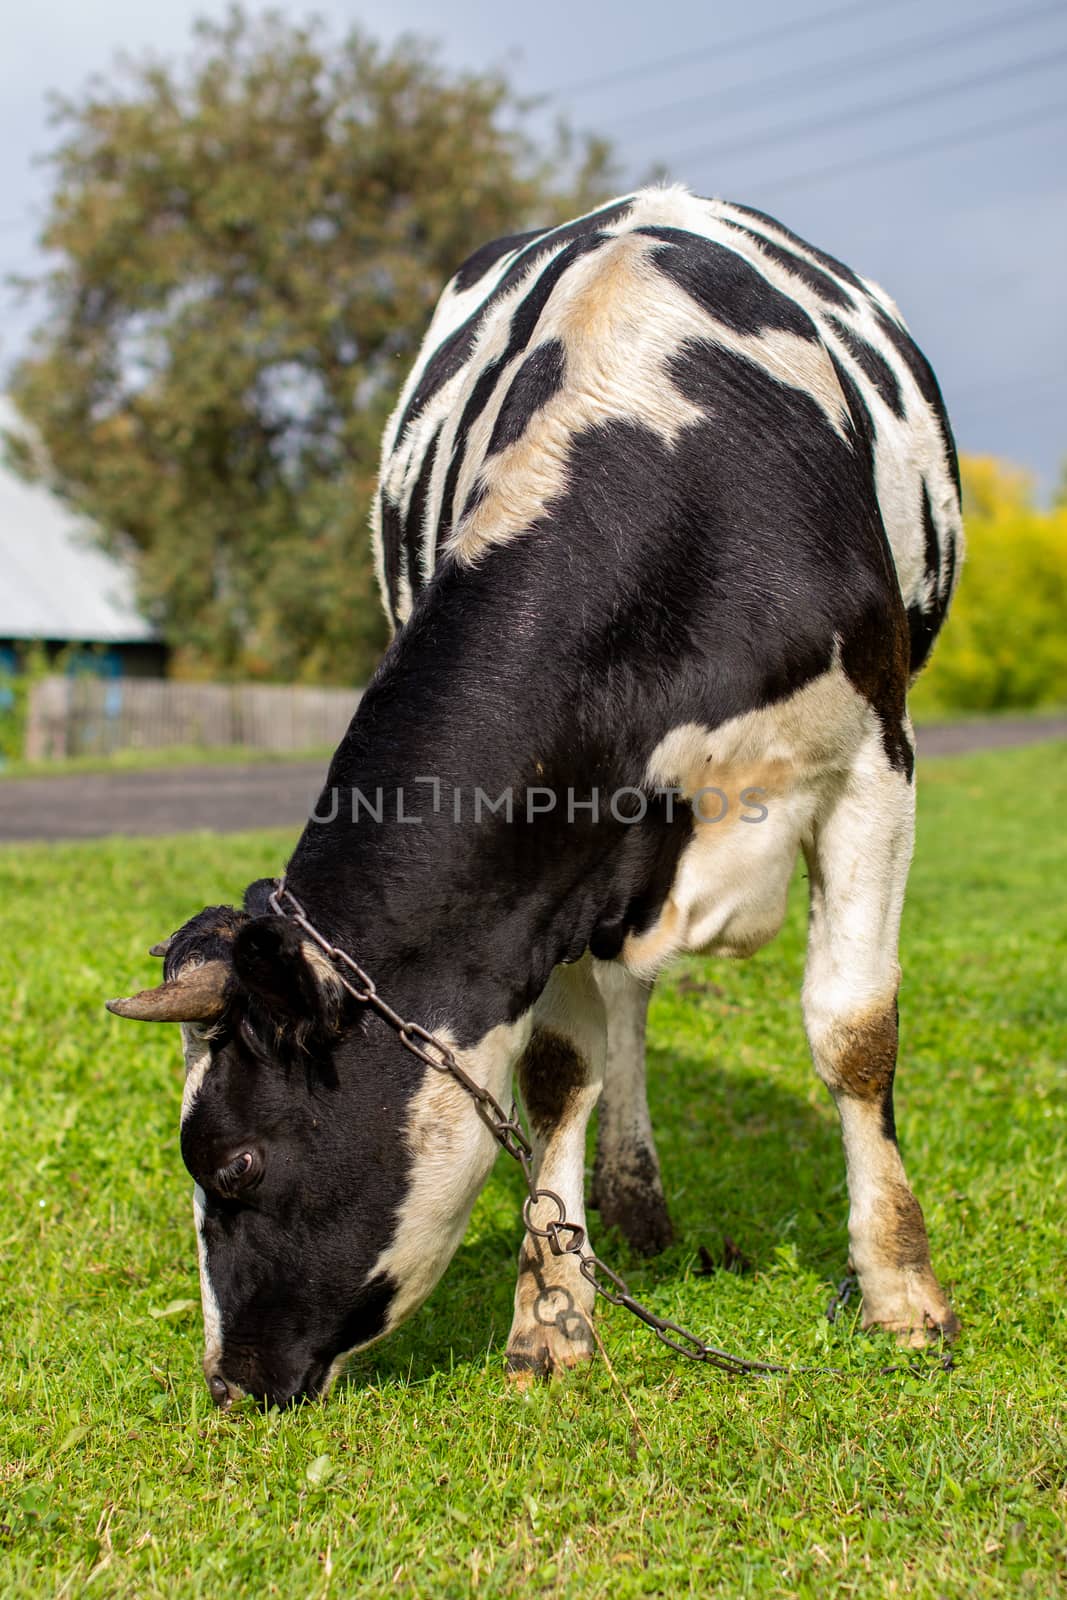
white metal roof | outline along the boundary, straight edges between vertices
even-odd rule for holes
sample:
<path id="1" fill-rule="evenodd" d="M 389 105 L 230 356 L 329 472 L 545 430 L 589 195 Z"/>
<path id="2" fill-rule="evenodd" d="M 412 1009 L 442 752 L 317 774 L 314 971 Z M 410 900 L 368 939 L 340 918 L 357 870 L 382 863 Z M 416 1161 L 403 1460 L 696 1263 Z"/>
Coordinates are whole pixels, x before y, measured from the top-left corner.
<path id="1" fill-rule="evenodd" d="M 93 545 L 88 523 L 41 485 L 27 484 L 0 463 L 0 639 L 40 639 L 94 642 L 135 642 L 156 639 L 157 633 L 136 609 L 132 574 L 122 564 Z M 9 399 L 0 395 L 0 428 L 19 432 L 24 426 Z"/>

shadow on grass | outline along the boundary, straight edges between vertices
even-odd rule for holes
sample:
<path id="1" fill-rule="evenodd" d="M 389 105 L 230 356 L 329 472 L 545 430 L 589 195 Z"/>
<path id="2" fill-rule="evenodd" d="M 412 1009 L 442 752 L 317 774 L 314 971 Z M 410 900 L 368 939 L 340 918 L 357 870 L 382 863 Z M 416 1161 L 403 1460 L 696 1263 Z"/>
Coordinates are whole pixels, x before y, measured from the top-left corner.
<path id="1" fill-rule="evenodd" d="M 600 1231 L 596 1210 L 588 1215 L 594 1245 L 640 1297 L 684 1280 L 703 1245 L 715 1263 L 722 1260 L 727 1237 L 746 1259 L 746 1272 L 763 1273 L 776 1261 L 776 1250 L 790 1246 L 799 1267 L 831 1280 L 843 1274 L 847 1251 L 844 1165 L 833 1107 L 815 1108 L 769 1073 L 724 1068 L 714 1060 L 649 1049 L 652 1111 L 668 1203 L 676 1229 L 676 1244 L 652 1260 L 635 1255 L 618 1233 Z M 511 1318 L 520 1239 L 521 1180 L 501 1158 L 477 1207 L 469 1234 L 436 1291 L 415 1318 L 388 1341 L 353 1361 L 346 1382 L 351 1385 L 425 1381 L 455 1365 L 480 1363 L 487 1355 L 501 1362 Z"/>

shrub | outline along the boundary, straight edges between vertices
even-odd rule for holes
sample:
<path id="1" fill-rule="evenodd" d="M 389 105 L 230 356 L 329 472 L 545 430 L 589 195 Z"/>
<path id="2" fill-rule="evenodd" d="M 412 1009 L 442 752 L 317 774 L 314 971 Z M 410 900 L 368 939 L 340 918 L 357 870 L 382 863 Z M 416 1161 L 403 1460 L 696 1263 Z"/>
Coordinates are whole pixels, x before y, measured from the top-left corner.
<path id="1" fill-rule="evenodd" d="M 921 677 L 912 696 L 912 710 L 919 715 L 1060 705 L 1067 702 L 1067 504 L 1059 503 L 1046 510 L 1035 504 L 1032 482 L 1026 474 L 988 457 L 972 457 L 962 460 L 967 555 L 952 609 L 927 671 Z"/>
<path id="2" fill-rule="evenodd" d="M 24 745 L 26 713 L 28 697 L 28 685 L 25 675 L 0 668 L 0 766 L 22 757 Z"/>
<path id="3" fill-rule="evenodd" d="M 44 647 L 35 641 L 16 648 L 16 653 L 4 652 L 5 659 L 0 662 L 0 767 L 24 757 L 30 689 L 32 684 L 50 669 Z"/>

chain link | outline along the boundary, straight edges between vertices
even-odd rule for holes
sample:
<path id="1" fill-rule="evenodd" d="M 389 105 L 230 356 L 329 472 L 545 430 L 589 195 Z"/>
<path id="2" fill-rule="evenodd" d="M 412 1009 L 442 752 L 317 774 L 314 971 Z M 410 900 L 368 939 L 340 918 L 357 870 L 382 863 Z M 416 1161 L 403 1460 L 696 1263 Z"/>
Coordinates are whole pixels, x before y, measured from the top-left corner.
<path id="1" fill-rule="evenodd" d="M 421 1025 L 404 1020 L 380 995 L 373 980 L 347 952 L 333 945 L 316 929 L 282 878 L 269 898 L 271 910 L 296 924 L 334 965 L 342 987 L 357 1002 L 368 1005 L 396 1032 L 404 1048 L 428 1067 L 452 1078 L 472 1101 L 475 1110 L 498 1145 L 520 1165 L 527 1191 L 522 1208 L 523 1223 L 532 1236 L 546 1240 L 554 1256 L 574 1255 L 581 1274 L 600 1298 L 623 1308 L 647 1326 L 664 1345 L 683 1357 L 734 1375 L 849 1375 L 846 1369 L 818 1366 L 792 1367 L 745 1358 L 709 1344 L 685 1328 L 662 1317 L 634 1297 L 624 1279 L 590 1249 L 584 1227 L 567 1219 L 564 1200 L 554 1191 L 537 1186 L 533 1172 L 533 1147 L 519 1119 L 515 1101 L 507 1115 L 492 1093 L 469 1076 L 446 1043 Z M 945 1350 L 934 1367 L 915 1363 L 879 1368 L 881 1377 L 904 1371 L 919 1376 L 953 1367 L 951 1353 Z M 840 1286 L 827 1313 L 830 1322 L 848 1299 L 855 1281 L 849 1278 Z M 534 1212 L 544 1202 L 552 1203 L 559 1215 L 541 1225 L 534 1221 Z M 354 984 L 345 975 L 345 971 L 354 975 Z"/>

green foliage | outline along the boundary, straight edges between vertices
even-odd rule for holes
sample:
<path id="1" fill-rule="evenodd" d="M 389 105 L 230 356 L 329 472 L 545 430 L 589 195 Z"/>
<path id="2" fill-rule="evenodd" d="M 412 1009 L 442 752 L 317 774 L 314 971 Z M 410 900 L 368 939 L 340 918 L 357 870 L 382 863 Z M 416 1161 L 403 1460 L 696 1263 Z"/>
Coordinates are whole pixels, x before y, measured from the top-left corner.
<path id="1" fill-rule="evenodd" d="M 1027 475 L 988 458 L 971 457 L 962 459 L 967 552 L 959 587 L 946 625 L 934 649 L 931 667 L 921 677 L 912 696 L 912 709 L 921 716 L 1055 705 L 1067 703 L 1067 508 L 1062 495 L 1050 511 L 1037 508 Z"/>
<path id="2" fill-rule="evenodd" d="M 955 1373 L 879 1378 L 894 1348 L 847 1319 L 829 1328 L 822 1313 L 846 1255 L 844 1171 L 835 1116 L 810 1067 L 799 1017 L 805 910 L 799 879 L 780 941 L 749 964 L 690 960 L 658 989 L 650 1023 L 650 1097 L 679 1243 L 654 1262 L 630 1258 L 617 1239 L 594 1238 L 653 1308 L 750 1355 L 846 1365 L 848 1377 L 732 1382 L 670 1355 L 620 1311 L 601 1308 L 598 1325 L 610 1356 L 549 1389 L 510 1392 L 502 1372 L 519 1236 L 516 1176 L 498 1163 L 452 1269 L 414 1321 L 357 1360 L 331 1399 L 294 1414 L 215 1413 L 199 1372 L 200 1327 L 189 1186 L 177 1149 L 180 1061 L 176 1029 L 120 1023 L 104 1014 L 101 998 L 157 976 L 145 948 L 205 902 L 234 899 L 248 879 L 277 870 L 292 840 L 281 835 L 207 836 L 0 851 L 0 1164 L 0 1317 L 0 1592 L 27 1600 L 85 1593 L 103 1600 L 236 1600 L 243 1596 L 554 1597 L 767 1597 L 771 1600 L 1053 1600 L 1067 1590 L 1067 1450 L 1064 1437 L 1064 1212 L 1067 1184 L 1062 901 L 1067 745 L 920 765 L 920 838 L 905 915 L 898 1107 L 902 1146 L 965 1331 Z M 719 1257 L 727 1233 L 754 1262 L 754 1274 L 700 1273 L 698 1246 Z"/>
<path id="3" fill-rule="evenodd" d="M 352 682 L 364 678 L 383 642 L 384 626 L 372 582 L 366 526 L 382 427 L 444 281 L 478 243 L 523 227 L 559 221 L 599 199 L 607 180 L 607 147 L 559 132 L 552 150 L 538 151 L 527 132 L 529 110 L 497 75 L 449 74 L 428 45 L 408 37 L 387 51 L 356 30 L 335 41 L 317 21 L 299 25 L 274 12 L 254 18 L 235 8 L 223 22 L 200 22 L 189 64 L 131 63 L 55 109 L 61 138 L 51 157 L 55 183 L 42 241 L 58 264 L 37 283 L 48 304 L 31 354 L 13 373 L 12 396 L 42 438 L 54 486 L 97 522 L 112 545 L 134 552 L 142 600 L 178 653 L 178 669 L 199 674 Z M 28 442 L 9 437 L 7 450 L 27 476 L 42 471 Z"/>
<path id="4" fill-rule="evenodd" d="M 17 670 L 13 671 L 0 670 L 0 770 L 8 770 L 11 764 L 20 762 L 24 754 L 30 689 L 34 681 L 48 670 L 46 653 L 41 643 L 31 643 L 21 648 Z"/>
<path id="5" fill-rule="evenodd" d="M 27 693 L 27 686 L 23 675 L 0 669 L 0 770 L 21 757 L 24 749 Z"/>

